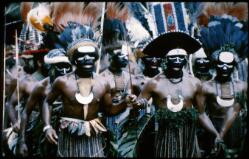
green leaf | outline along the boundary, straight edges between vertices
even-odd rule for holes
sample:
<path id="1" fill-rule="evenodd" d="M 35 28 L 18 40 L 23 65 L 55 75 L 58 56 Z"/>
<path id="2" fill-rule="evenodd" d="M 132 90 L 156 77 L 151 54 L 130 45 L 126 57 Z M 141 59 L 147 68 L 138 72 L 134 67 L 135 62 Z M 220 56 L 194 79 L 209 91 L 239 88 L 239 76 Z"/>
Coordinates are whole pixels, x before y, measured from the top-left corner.
<path id="1" fill-rule="evenodd" d="M 136 157 L 136 149 L 138 141 L 140 138 L 144 130 L 148 124 L 151 119 L 152 119 L 153 115 L 150 115 L 146 114 L 137 121 L 138 120 L 127 120 L 128 123 L 124 123 L 125 126 L 124 129 L 125 130 L 123 134 L 122 133 L 121 142 L 118 151 L 120 156 L 123 157 Z"/>

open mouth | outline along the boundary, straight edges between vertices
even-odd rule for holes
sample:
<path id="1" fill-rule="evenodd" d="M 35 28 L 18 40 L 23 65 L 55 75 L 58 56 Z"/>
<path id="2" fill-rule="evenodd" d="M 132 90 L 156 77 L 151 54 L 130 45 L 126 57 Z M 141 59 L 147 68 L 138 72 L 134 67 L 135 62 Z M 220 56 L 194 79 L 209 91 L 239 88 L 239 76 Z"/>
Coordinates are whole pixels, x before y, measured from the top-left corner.
<path id="1" fill-rule="evenodd" d="M 153 69 L 156 69 L 158 67 L 154 65 L 151 65 L 152 70 Z"/>
<path id="2" fill-rule="evenodd" d="M 92 68 L 94 66 L 92 65 L 85 65 L 82 67 L 87 68 Z"/>

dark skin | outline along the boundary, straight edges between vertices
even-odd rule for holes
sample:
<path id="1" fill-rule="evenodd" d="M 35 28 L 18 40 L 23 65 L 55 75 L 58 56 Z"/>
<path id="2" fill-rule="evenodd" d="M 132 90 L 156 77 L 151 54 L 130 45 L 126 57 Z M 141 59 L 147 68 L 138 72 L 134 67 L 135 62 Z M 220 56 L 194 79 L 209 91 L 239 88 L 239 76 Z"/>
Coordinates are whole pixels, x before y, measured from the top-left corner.
<path id="1" fill-rule="evenodd" d="M 201 96 L 200 95 L 201 86 L 201 82 L 196 78 L 186 74 L 184 74 L 182 69 L 186 61 L 184 63 L 185 56 L 180 55 L 176 56 L 167 56 L 167 67 L 163 72 L 156 76 L 147 83 L 136 101 L 133 106 L 136 108 L 143 106 L 144 100 L 148 101 L 151 97 L 156 107 L 161 108 L 165 108 L 167 104 L 166 105 L 167 99 L 167 95 L 171 95 L 172 99 L 172 103 L 176 104 L 179 103 L 178 96 L 180 91 L 183 97 L 184 101 L 183 108 L 189 109 L 194 105 L 199 113 L 199 119 L 204 127 L 208 130 L 218 138 L 220 138 L 219 134 L 206 114 L 204 104 Z"/>
<path id="2" fill-rule="evenodd" d="M 210 66 L 210 62 L 207 58 L 203 57 L 204 58 L 195 58 L 197 59 L 193 62 L 195 63 L 194 66 L 194 73 L 196 77 L 202 81 L 207 81 L 211 79 L 212 77 L 211 73 L 209 71 Z"/>
<path id="3" fill-rule="evenodd" d="M 32 76 L 27 74 L 27 75 L 23 77 L 20 81 L 19 85 L 19 89 L 16 88 L 10 99 L 6 104 L 6 110 L 8 114 L 12 124 L 13 124 L 13 129 L 15 132 L 19 132 L 20 128 L 20 123 L 18 123 L 17 116 L 17 112 L 15 111 L 15 107 L 18 103 L 18 90 L 19 92 L 19 99 L 20 101 L 25 100 L 22 102 L 26 102 L 26 101 L 35 85 L 38 81 L 35 77 Z M 41 62 L 37 61 L 38 66 L 38 70 L 36 70 L 42 74 L 43 74 L 42 67 L 43 64 Z"/>
<path id="4" fill-rule="evenodd" d="M 41 81 L 36 84 L 27 101 L 27 103 L 22 113 L 21 119 L 20 137 L 18 142 L 20 145 L 19 153 L 22 157 L 26 157 L 28 154 L 28 149 L 26 143 L 26 141 L 25 132 L 30 115 L 33 109 L 35 109 L 35 106 L 40 105 L 39 109 L 40 108 L 42 107 L 41 105 L 43 102 L 48 93 L 51 88 L 51 84 L 52 84 L 54 79 L 59 76 L 62 76 L 70 72 L 71 72 L 71 68 L 70 64 L 66 63 L 56 63 L 58 64 L 53 64 L 50 69 L 50 71 L 54 70 L 55 74 L 56 75 L 50 75 L 50 77 L 48 77 Z M 63 70 L 64 68 L 64 72 Z"/>
<path id="5" fill-rule="evenodd" d="M 112 104 L 111 94 L 110 87 L 107 81 L 106 81 L 100 76 L 93 73 L 93 68 L 91 69 L 90 65 L 94 66 L 94 62 L 96 61 L 96 58 L 92 58 L 91 54 L 78 53 L 79 56 L 74 58 L 75 63 L 77 67 L 75 71 L 62 77 L 58 77 L 54 82 L 51 90 L 48 94 L 43 105 L 43 119 L 46 125 L 50 125 L 50 119 L 51 115 L 49 109 L 49 105 L 51 105 L 60 95 L 63 103 L 64 116 L 67 117 L 79 119 L 83 119 L 84 114 L 83 105 L 78 102 L 75 97 L 75 93 L 77 92 L 78 88 L 76 83 L 75 74 L 78 76 L 78 79 L 89 79 L 93 78 L 93 87 L 92 91 L 94 95 L 94 99 L 87 105 L 89 105 L 88 109 L 88 113 L 85 120 L 88 121 L 94 119 L 98 117 L 98 112 L 104 109 L 105 112 L 110 115 L 114 115 L 119 113 L 123 111 L 126 107 L 127 100 L 114 107 Z M 46 137 L 50 143 L 57 144 L 57 140 L 58 136 L 53 128 L 50 128 L 45 131 Z"/>
<path id="6" fill-rule="evenodd" d="M 243 101 L 238 101 L 236 97 L 235 100 L 234 104 L 228 107 L 226 107 L 219 105 L 216 101 L 217 92 L 216 89 L 216 83 L 219 83 L 221 87 L 228 88 L 229 84 L 232 82 L 231 75 L 232 72 L 234 67 L 234 64 L 230 63 L 231 64 L 227 63 L 222 62 L 218 63 L 217 63 L 216 67 L 217 73 L 217 75 L 214 80 L 208 81 L 204 83 L 203 82 L 203 87 L 201 97 L 201 101 L 202 103 L 206 103 L 207 106 L 210 111 L 209 111 L 210 116 L 219 117 L 225 118 L 224 119 L 223 123 L 219 132 L 219 133 L 222 139 L 223 139 L 226 134 L 233 124 L 234 121 L 238 115 L 242 107 L 242 105 Z M 235 94 L 239 94 L 240 93 L 245 94 L 247 90 L 247 83 L 244 82 L 239 80 L 233 80 Z M 229 68 L 225 65 L 222 67 L 217 67 L 218 65 L 222 65 L 223 64 L 227 64 L 232 67 L 230 68 Z M 226 89 L 225 88 L 224 93 L 229 93 L 230 95 L 230 89 Z"/>

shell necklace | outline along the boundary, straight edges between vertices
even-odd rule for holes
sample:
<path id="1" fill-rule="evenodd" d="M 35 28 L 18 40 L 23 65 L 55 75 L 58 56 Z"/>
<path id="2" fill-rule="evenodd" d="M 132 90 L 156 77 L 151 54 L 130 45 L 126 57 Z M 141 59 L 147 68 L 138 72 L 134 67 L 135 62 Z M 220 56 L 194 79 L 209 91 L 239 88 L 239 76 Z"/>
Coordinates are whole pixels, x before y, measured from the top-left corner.
<path id="1" fill-rule="evenodd" d="M 234 85 L 232 80 L 229 84 L 230 95 L 231 95 L 234 97 L 230 99 L 225 99 L 220 97 L 222 93 L 221 94 L 221 86 L 220 84 L 216 82 L 216 91 L 217 93 L 216 100 L 219 105 L 225 107 L 229 107 L 233 105 L 235 101 L 234 96 Z M 219 87 L 220 89 L 218 89 L 218 85 Z"/>
<path id="2" fill-rule="evenodd" d="M 93 92 L 93 83 L 92 81 L 93 77 L 91 77 L 90 81 L 88 80 L 78 79 L 78 81 L 75 73 L 75 77 L 77 86 L 77 92 L 75 93 L 75 97 L 77 101 L 81 104 L 83 104 L 84 114 L 84 119 L 86 119 L 88 111 L 88 104 L 91 103 L 94 97 Z M 89 86 L 89 85 L 91 86 L 90 91 L 90 92 L 87 96 L 83 96 L 82 93 L 85 92 L 86 88 L 82 86 Z"/>

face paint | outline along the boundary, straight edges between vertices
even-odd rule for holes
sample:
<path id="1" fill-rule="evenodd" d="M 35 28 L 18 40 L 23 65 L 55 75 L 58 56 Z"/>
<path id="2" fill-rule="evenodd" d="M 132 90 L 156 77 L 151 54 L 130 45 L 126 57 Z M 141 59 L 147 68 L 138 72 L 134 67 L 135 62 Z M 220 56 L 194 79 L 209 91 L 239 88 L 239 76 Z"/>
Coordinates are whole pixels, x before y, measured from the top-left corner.
<path id="1" fill-rule="evenodd" d="M 109 50 L 108 52 L 111 56 L 111 61 L 112 65 L 113 65 L 118 68 L 123 68 L 127 66 L 128 62 L 128 55 L 125 53 L 120 50 L 122 49 L 116 49 L 114 50 Z"/>
<path id="2" fill-rule="evenodd" d="M 227 63 L 219 62 L 216 67 L 217 73 L 218 74 L 224 77 L 227 77 L 231 75 L 233 71 L 234 67 L 233 63 Z"/>
<path id="3" fill-rule="evenodd" d="M 181 70 L 186 63 L 186 56 L 184 55 L 170 55 L 172 56 L 168 56 L 166 57 L 167 61 L 167 67 L 175 70 Z"/>
<path id="4" fill-rule="evenodd" d="M 85 72 L 89 72 L 89 73 L 94 71 L 94 66 L 95 62 L 97 59 L 95 55 L 96 54 L 90 53 L 79 53 L 75 58 L 75 62 L 77 69 L 82 71 Z"/>
<path id="5" fill-rule="evenodd" d="M 58 76 L 62 76 L 67 74 L 71 72 L 72 70 L 72 66 L 68 63 L 63 62 L 55 64 L 54 63 L 55 75 Z"/>
<path id="6" fill-rule="evenodd" d="M 218 62 L 216 66 L 217 74 L 223 77 L 230 77 L 233 71 L 234 67 L 234 57 L 232 53 L 230 52 L 221 52 L 219 55 Z"/>
<path id="7" fill-rule="evenodd" d="M 197 71 L 202 72 L 204 73 L 209 71 L 210 63 L 210 61 L 206 58 L 196 58 L 194 66 Z"/>
<path id="8" fill-rule="evenodd" d="M 34 60 L 32 59 L 27 59 L 23 58 L 24 62 L 24 67 L 23 68 L 26 73 L 31 74 L 35 72 L 36 68 L 35 67 Z"/>
<path id="9" fill-rule="evenodd" d="M 152 69 L 158 69 L 159 65 L 160 67 L 161 59 L 160 58 L 152 57 L 144 57 L 143 60 L 144 63 L 146 68 L 150 67 L 148 68 Z"/>

